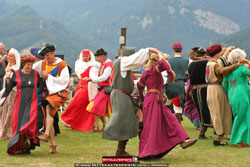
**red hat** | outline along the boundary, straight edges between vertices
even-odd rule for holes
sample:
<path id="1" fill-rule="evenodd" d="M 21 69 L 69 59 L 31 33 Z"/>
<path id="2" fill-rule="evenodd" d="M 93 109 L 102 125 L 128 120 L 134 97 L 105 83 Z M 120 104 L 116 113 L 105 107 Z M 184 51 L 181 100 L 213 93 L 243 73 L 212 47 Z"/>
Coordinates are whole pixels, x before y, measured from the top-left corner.
<path id="1" fill-rule="evenodd" d="M 82 53 L 82 55 L 90 55 L 90 51 L 88 50 L 83 50 Z"/>
<path id="2" fill-rule="evenodd" d="M 173 48 L 180 48 L 181 49 L 182 48 L 182 44 L 180 43 L 174 43 L 173 46 Z"/>
<path id="3" fill-rule="evenodd" d="M 208 47 L 206 51 L 209 56 L 213 56 L 218 53 L 222 50 L 222 48 L 220 44 L 216 44 L 214 45 L 213 45 L 209 47 Z"/>

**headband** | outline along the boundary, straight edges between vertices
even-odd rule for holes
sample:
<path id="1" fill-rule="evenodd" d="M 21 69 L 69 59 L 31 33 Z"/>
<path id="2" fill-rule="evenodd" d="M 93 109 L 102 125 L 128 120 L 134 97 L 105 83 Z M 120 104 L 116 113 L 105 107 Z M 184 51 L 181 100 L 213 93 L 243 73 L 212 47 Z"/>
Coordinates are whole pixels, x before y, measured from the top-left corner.
<path id="1" fill-rule="evenodd" d="M 35 58 L 21 58 L 21 61 L 28 62 L 34 62 L 35 60 Z"/>

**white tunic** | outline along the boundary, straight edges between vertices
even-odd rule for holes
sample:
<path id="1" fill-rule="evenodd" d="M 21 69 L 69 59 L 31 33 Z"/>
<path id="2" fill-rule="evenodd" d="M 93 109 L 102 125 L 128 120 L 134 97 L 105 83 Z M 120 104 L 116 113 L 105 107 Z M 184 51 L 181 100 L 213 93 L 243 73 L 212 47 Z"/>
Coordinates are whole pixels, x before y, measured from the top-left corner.
<path id="1" fill-rule="evenodd" d="M 70 76 L 69 71 L 67 66 L 62 69 L 62 70 L 59 77 L 55 77 L 50 74 L 49 74 L 47 79 L 45 80 L 46 84 L 49 94 L 53 94 L 61 91 L 67 88 L 68 85 L 70 81 Z M 33 65 L 33 69 L 37 70 L 40 73 L 42 70 L 42 61 L 39 61 Z M 59 63 L 63 60 L 59 58 L 56 58 L 56 61 L 52 64 L 54 65 Z"/>
<path id="2" fill-rule="evenodd" d="M 112 68 L 110 67 L 106 67 L 101 76 L 97 76 L 93 75 L 91 69 L 90 72 L 90 78 L 93 80 L 91 81 L 97 83 L 101 82 L 106 81 L 111 74 L 112 70 Z M 95 68 L 96 66 L 99 70 L 101 64 L 97 62 L 95 64 Z M 104 64 L 108 62 L 112 60 L 108 59 L 102 64 Z"/>
<path id="3" fill-rule="evenodd" d="M 137 52 L 129 56 L 125 57 L 121 57 L 121 62 L 120 67 L 121 75 L 124 79 L 125 78 L 127 74 L 127 70 L 128 71 L 134 68 L 137 68 L 144 65 L 148 59 L 149 57 L 149 49 L 147 48 L 145 49 L 141 49 Z"/>

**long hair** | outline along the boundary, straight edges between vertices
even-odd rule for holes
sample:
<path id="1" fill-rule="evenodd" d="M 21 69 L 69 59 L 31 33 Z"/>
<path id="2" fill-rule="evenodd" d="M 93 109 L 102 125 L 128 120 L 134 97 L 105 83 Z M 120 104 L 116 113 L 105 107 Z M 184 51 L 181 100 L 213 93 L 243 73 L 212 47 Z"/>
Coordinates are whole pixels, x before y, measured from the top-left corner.
<path id="1" fill-rule="evenodd" d="M 145 66 L 145 70 L 149 70 L 152 66 L 158 65 L 159 55 L 159 54 L 152 53 L 149 60 Z"/>

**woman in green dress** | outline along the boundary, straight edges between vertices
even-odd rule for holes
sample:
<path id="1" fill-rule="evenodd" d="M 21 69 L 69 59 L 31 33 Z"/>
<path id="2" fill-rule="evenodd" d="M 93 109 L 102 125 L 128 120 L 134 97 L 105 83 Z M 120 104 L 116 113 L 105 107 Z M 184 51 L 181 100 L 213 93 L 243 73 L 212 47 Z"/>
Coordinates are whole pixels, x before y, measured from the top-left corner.
<path id="1" fill-rule="evenodd" d="M 239 148 L 240 147 L 245 147 L 247 146 L 245 145 L 250 143 L 250 88 L 248 84 L 248 77 L 250 77 L 249 65 L 241 65 L 231 73 L 223 78 L 223 86 L 226 90 L 228 94 L 229 103 L 232 109 L 232 111 L 234 119 L 233 125 L 230 142 L 232 144 L 237 144 Z M 243 50 L 239 49 L 235 49 L 230 52 L 230 53 L 228 57 L 228 61 L 232 64 L 237 64 L 240 60 L 244 60 L 246 58 L 246 54 Z"/>

